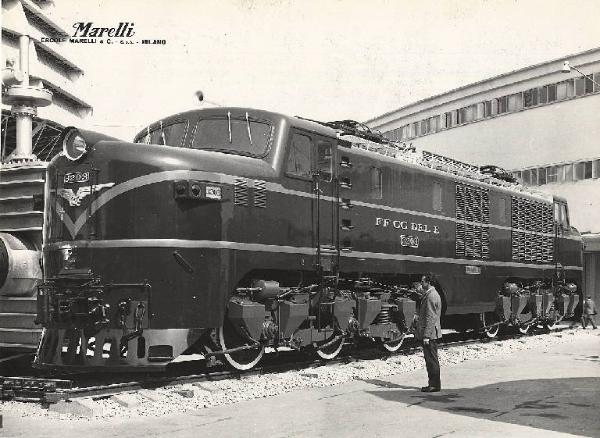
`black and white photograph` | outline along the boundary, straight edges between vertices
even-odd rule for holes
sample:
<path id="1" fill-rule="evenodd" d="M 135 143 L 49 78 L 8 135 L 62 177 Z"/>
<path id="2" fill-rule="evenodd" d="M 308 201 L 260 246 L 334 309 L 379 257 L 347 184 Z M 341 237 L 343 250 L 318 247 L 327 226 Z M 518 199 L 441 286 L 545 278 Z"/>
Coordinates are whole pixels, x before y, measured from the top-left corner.
<path id="1" fill-rule="evenodd" d="M 2 109 L 0 141 L 0 437 L 329 437 L 600 437 L 600 317 L 600 3 L 596 0 L 102 0 L 2 0 Z"/>

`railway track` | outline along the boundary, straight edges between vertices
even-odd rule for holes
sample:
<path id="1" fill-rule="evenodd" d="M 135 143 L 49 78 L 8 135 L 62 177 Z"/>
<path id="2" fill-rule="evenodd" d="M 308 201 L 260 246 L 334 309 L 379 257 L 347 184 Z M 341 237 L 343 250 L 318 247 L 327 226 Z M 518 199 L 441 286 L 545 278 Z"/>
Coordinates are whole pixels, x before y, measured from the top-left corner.
<path id="1" fill-rule="evenodd" d="M 395 353 L 384 352 L 373 347 L 362 349 L 348 349 L 338 358 L 329 361 L 311 359 L 307 360 L 306 355 L 292 351 L 267 356 L 263 365 L 247 371 L 231 371 L 218 366 L 209 372 L 199 373 L 192 372 L 202 366 L 199 361 L 187 362 L 175 365 L 168 375 L 146 375 L 139 379 L 139 373 L 133 378 L 126 374 L 112 375 L 93 376 L 85 374 L 77 375 L 68 375 L 69 379 L 50 379 L 34 376 L 20 376 L 0 377 L 0 399 L 40 403 L 47 405 L 60 401 L 84 397 L 107 398 L 117 394 L 169 386 L 233 379 L 240 379 L 255 375 L 273 374 L 294 370 L 307 370 L 313 368 L 392 357 L 398 355 L 412 355 L 421 350 L 416 341 L 411 338 L 406 340 L 406 346 Z M 445 334 L 439 346 L 440 351 L 460 346 L 503 341 L 518 338 L 524 338 L 546 334 L 548 332 L 537 332 L 483 339 L 465 337 L 469 334 L 455 333 Z M 556 333 L 566 330 L 568 325 L 551 330 Z"/>

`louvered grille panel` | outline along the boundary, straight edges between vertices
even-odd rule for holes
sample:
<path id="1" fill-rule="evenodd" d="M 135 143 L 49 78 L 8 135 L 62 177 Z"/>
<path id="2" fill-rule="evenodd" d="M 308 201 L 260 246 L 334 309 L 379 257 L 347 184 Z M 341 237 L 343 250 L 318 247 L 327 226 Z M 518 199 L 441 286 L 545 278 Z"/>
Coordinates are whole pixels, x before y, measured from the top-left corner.
<path id="1" fill-rule="evenodd" d="M 522 198 L 513 197 L 511 205 L 512 243 L 511 241 L 512 257 L 513 260 L 540 263 L 551 262 L 553 258 L 553 247 L 554 243 L 552 234 L 553 224 L 552 205 L 537 201 L 530 200 Z"/>
<path id="2" fill-rule="evenodd" d="M 489 229 L 487 226 L 489 223 L 489 194 L 487 190 L 477 187 L 471 186 L 464 184 L 457 184 L 456 189 L 456 257 L 489 258 Z"/>
<path id="3" fill-rule="evenodd" d="M 462 257 L 466 256 L 465 251 L 465 225 L 462 223 L 457 223 L 456 226 L 456 255 Z"/>
<path id="4" fill-rule="evenodd" d="M 489 227 L 485 226 L 483 228 L 482 226 L 481 245 L 481 257 L 484 258 L 489 258 Z"/>
<path id="5" fill-rule="evenodd" d="M 234 184 L 234 205 L 248 206 L 248 180 L 241 178 L 236 178 Z"/>

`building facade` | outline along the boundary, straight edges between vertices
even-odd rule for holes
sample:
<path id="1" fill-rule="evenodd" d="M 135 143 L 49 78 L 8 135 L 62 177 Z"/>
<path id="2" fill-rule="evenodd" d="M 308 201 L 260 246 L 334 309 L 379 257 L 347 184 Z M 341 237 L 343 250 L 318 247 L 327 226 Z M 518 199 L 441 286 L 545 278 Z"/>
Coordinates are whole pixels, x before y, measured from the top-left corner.
<path id="1" fill-rule="evenodd" d="M 54 13 L 54 2 L 41 0 L 2 0 L 2 108 L 0 156 L 0 350 L 33 349 L 37 345 L 41 329 L 35 325 L 37 286 L 42 277 L 40 265 L 42 240 L 45 172 L 48 161 L 62 149 L 59 140 L 63 126 L 80 125 L 83 119 L 91 115 L 92 107 L 85 99 L 89 88 L 82 70 L 75 61 L 67 41 L 61 42 L 69 36 Z"/>
<path id="2" fill-rule="evenodd" d="M 63 23 L 54 13 L 54 2 L 43 0 L 2 0 L 2 40 L 1 63 L 4 72 L 13 68 L 20 69 L 20 36 L 29 36 L 29 48 L 28 65 L 29 83 L 52 92 L 52 104 L 37 108 L 37 113 L 33 118 L 33 138 L 34 152 L 42 153 L 38 158 L 45 162 L 49 157 L 61 126 L 77 125 L 92 114 L 92 106 L 86 101 L 89 88 L 83 70 L 77 63 L 68 41 L 56 42 L 70 36 L 66 30 L 72 25 Z M 15 147 L 16 137 L 14 116 L 11 112 L 11 106 L 2 101 L 2 152 L 0 159 L 3 163 Z"/>
<path id="3" fill-rule="evenodd" d="M 600 47 L 500 75 L 407 105 L 367 121 L 367 125 L 382 132 L 389 139 L 481 166 L 491 164 L 507 169 L 524 184 L 566 198 L 569 204 L 571 222 L 584 236 L 585 247 L 584 258 L 586 292 L 596 296 L 596 303 L 600 298 L 600 126 L 598 119 L 600 108 Z M 564 60 L 578 70 L 564 71 Z"/>

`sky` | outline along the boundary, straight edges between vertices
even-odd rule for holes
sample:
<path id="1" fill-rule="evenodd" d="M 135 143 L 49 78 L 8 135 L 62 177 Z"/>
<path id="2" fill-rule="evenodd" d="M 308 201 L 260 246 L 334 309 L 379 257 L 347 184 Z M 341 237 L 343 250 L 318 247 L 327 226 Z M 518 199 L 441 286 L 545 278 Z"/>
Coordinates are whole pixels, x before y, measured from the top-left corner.
<path id="1" fill-rule="evenodd" d="M 493 76 L 600 46 L 600 0 L 543 1 L 427 0 L 301 0 L 169 0 L 55 0 L 55 10 L 70 33 L 73 23 L 90 21 L 99 27 L 116 27 L 119 22 L 134 23 L 135 36 L 130 40 L 152 39 L 166 40 L 166 45 L 70 44 L 69 48 L 85 72 L 85 82 L 89 87 L 88 101 L 94 108 L 93 116 L 86 121 L 86 127 L 129 140 L 142 127 L 165 116 L 184 110 L 220 105 L 258 108 L 321 120 L 353 119 L 363 121 L 424 98 Z M 200 89 L 206 101 L 199 103 L 194 93 Z"/>

